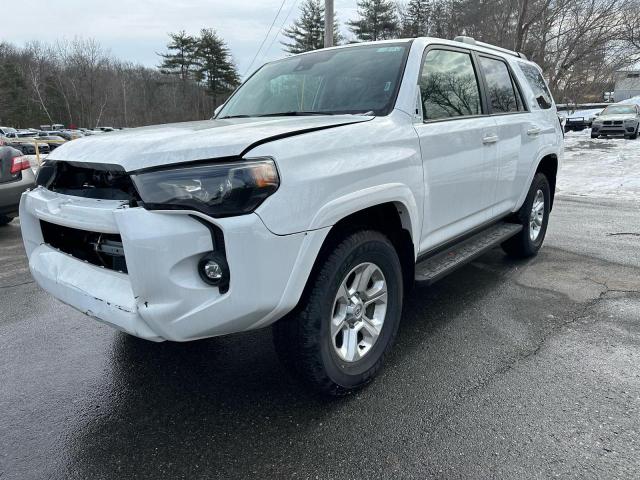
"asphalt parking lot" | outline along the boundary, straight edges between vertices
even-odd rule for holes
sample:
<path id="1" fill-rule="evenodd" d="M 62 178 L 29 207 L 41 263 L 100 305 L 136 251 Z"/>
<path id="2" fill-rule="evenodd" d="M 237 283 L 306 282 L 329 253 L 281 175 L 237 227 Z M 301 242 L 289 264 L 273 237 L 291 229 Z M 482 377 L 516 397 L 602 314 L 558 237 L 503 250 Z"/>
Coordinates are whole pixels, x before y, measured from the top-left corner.
<path id="1" fill-rule="evenodd" d="M 381 375 L 368 388 L 343 400 L 326 400 L 300 388 L 277 362 L 269 330 L 184 344 L 156 344 L 130 338 L 96 322 L 51 298 L 31 282 L 16 220 L 0 232 L 0 479 L 80 478 L 322 478 L 640 478 L 640 204 L 629 200 L 560 197 L 554 209 L 545 247 L 533 261 L 513 261 L 496 249 L 432 287 L 417 287 L 408 298 L 398 341 Z"/>

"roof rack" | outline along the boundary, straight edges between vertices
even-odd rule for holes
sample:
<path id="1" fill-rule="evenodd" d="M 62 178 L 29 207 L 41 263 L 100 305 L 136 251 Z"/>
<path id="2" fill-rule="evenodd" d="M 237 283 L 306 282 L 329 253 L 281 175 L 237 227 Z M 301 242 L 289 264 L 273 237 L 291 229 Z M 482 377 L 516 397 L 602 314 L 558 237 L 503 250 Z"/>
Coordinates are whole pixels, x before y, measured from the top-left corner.
<path id="1" fill-rule="evenodd" d="M 474 45 L 493 50 L 503 53 L 515 56 L 526 60 L 528 58 L 522 53 L 511 50 L 493 45 L 487 43 L 476 41 L 473 37 L 467 36 L 456 36 L 453 41 Z"/>

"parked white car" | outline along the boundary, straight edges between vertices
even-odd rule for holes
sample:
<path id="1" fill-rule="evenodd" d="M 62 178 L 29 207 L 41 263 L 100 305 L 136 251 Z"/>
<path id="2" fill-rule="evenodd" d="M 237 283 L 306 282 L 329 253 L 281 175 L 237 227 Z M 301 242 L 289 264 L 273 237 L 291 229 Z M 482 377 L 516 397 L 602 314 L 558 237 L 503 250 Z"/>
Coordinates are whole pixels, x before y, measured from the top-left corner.
<path id="1" fill-rule="evenodd" d="M 597 138 L 601 136 L 615 135 L 624 136 L 629 139 L 636 139 L 640 131 L 640 105 L 628 104 L 613 104 L 606 107 L 599 116 L 599 117 L 592 122 L 591 138 Z"/>
<path id="2" fill-rule="evenodd" d="M 21 223 L 31 274 L 46 291 L 82 312 L 127 333 L 152 341 L 185 341 L 273 326 L 276 349 L 285 363 L 317 389 L 337 396 L 366 384 L 380 368 L 397 332 L 404 298 L 414 281 L 432 282 L 498 244 L 514 257 L 534 256 L 543 243 L 554 196 L 556 175 L 563 153 L 563 136 L 553 101 L 538 67 L 518 54 L 463 37 L 453 41 L 425 38 L 351 45 L 292 56 L 263 66 L 236 91 L 212 120 L 133 129 L 69 142 L 53 151 L 38 174 L 38 187 L 21 198 Z"/>

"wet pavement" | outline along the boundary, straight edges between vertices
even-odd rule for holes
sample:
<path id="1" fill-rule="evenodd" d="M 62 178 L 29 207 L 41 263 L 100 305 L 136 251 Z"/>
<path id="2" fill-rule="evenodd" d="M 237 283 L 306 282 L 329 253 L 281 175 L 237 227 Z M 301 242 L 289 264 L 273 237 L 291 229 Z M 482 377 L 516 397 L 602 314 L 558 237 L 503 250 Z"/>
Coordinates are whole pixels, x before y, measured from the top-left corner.
<path id="1" fill-rule="evenodd" d="M 533 261 L 512 261 L 496 249 L 430 288 L 417 288 L 409 295 L 397 343 L 384 369 L 373 385 L 345 399 L 328 401 L 302 389 L 278 363 L 268 330 L 184 344 L 156 344 L 130 338 L 90 319 L 46 295 L 30 279 L 16 221 L 0 230 L 0 479 L 243 478 L 550 478 L 640 478 L 640 217 L 637 203 L 563 197 L 556 203 L 545 247 Z"/>

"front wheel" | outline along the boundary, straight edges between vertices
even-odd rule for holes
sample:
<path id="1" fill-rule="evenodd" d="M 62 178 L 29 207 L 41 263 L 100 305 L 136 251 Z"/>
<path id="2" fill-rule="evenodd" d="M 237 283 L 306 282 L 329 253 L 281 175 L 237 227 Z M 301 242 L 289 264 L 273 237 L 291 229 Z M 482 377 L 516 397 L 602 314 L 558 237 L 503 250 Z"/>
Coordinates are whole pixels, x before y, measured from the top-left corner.
<path id="1" fill-rule="evenodd" d="M 503 250 L 509 255 L 514 257 L 523 258 L 529 257 L 537 254 L 543 243 L 546 233 L 551 205 L 550 201 L 551 197 L 550 186 L 547 177 L 542 173 L 537 173 L 534 178 L 527 196 L 523 205 L 516 215 L 515 221 L 522 224 L 523 228 L 519 233 L 502 244 Z"/>
<path id="2" fill-rule="evenodd" d="M 299 309 L 278 322 L 273 326 L 275 347 L 281 360 L 299 377 L 314 388 L 326 394 L 337 396 L 346 394 L 368 383 L 380 369 L 396 335 L 401 315 L 403 293 L 402 274 L 399 258 L 395 249 L 387 237 L 377 231 L 361 231 L 345 237 L 326 259 L 309 281 L 308 290 Z"/>
<path id="3" fill-rule="evenodd" d="M 14 218 L 10 216 L 0 215 L 0 226 L 3 226 L 9 224 L 13 219 Z"/>

